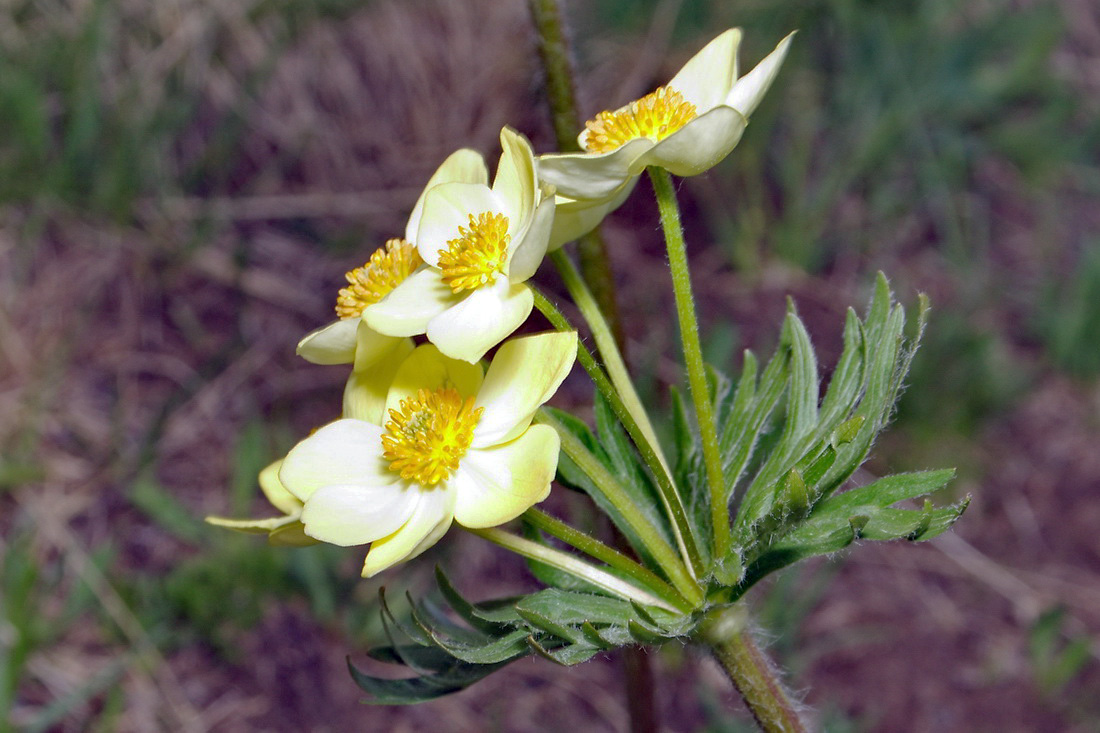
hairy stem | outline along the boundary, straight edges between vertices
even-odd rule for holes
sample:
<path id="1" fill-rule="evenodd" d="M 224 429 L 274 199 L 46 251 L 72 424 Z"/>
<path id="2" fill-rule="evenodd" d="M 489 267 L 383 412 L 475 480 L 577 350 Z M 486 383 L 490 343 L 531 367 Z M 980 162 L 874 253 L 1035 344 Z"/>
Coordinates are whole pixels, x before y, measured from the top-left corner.
<path id="1" fill-rule="evenodd" d="M 590 376 L 597 389 L 606 400 L 632 440 L 642 459 L 655 478 L 666 514 L 669 518 L 681 553 L 692 577 L 699 577 L 703 565 L 696 540 L 678 492 L 657 452 L 606 374 L 585 346 L 580 344 L 578 350 L 578 360 Z M 542 294 L 532 287 L 536 306 L 557 330 L 575 330 L 562 313 Z"/>
<path id="2" fill-rule="evenodd" d="M 581 579 L 627 600 L 632 600 L 645 605 L 656 606 L 674 612 L 678 610 L 665 601 L 643 590 L 572 555 L 518 536 L 497 528 L 478 529 L 462 527 L 468 532 L 524 557 L 541 562 Z"/>
<path id="3" fill-rule="evenodd" d="M 587 448 L 576 436 L 546 411 L 539 411 L 536 420 L 553 428 L 558 432 L 561 443 L 561 449 L 591 480 L 596 488 L 621 515 L 638 536 L 640 540 L 680 593 L 684 595 L 693 607 L 697 607 L 703 600 L 702 590 L 672 547 L 636 504 L 614 475 Z"/>
<path id="4" fill-rule="evenodd" d="M 762 730 L 768 733 L 804 733 L 807 729 L 787 691 L 774 664 L 757 645 L 749 628 L 747 611 L 741 603 L 712 611 L 701 624 L 696 639 L 708 646 L 743 698 Z"/>
<path id="5" fill-rule="evenodd" d="M 725 499 L 725 482 L 713 408 L 711 403 L 701 345 L 679 208 L 670 173 L 661 168 L 650 166 L 647 170 L 656 195 L 669 258 L 680 330 L 689 385 L 701 438 L 710 498 L 712 531 L 715 558 L 721 560 L 729 551 L 731 540 L 729 522 L 729 512 Z"/>
<path id="6" fill-rule="evenodd" d="M 543 531 L 588 555 L 609 565 L 685 612 L 692 610 L 691 606 L 677 590 L 647 568 L 622 553 L 564 522 L 532 506 L 520 518 L 531 526 Z"/>

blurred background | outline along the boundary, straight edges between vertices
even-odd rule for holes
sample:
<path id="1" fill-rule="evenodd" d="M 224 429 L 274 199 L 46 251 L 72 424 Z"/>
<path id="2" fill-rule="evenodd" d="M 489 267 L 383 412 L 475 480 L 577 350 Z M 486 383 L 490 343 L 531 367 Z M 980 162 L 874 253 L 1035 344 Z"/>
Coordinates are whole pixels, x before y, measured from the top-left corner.
<path id="1" fill-rule="evenodd" d="M 203 515 L 263 516 L 255 473 L 338 410 L 344 368 L 311 366 L 292 354 L 299 336 L 328 320 L 344 274 L 402 226 L 425 179 L 448 152 L 469 145 L 496 161 L 499 127 L 512 124 L 544 152 L 554 149 L 526 2 L 495 0 L 7 0 L 0 7 L 0 728 L 28 731 L 627 730 L 621 660 L 604 656 L 571 670 L 528 659 L 454 697 L 406 709 L 365 707 L 344 666 L 380 639 L 377 587 L 423 595 L 439 562 L 469 597 L 488 598 L 534 587 L 520 560 L 456 532 L 418 562 L 369 582 L 357 577 L 362 551 L 323 547 L 289 551 L 203 525 Z M 744 26 L 743 68 L 749 68 L 791 29 L 801 29 L 781 74 L 731 158 L 680 187 L 710 360 L 736 373 L 742 347 L 771 353 L 789 293 L 812 331 L 823 365 L 834 363 L 845 309 L 865 306 L 876 270 L 884 270 L 905 305 L 928 292 L 935 310 L 894 425 L 872 454 L 871 473 L 957 466 L 947 501 L 970 492 L 975 499 L 953 533 L 928 544 L 866 545 L 842 556 L 798 566 L 749 594 L 775 655 L 828 731 L 1100 730 L 1100 6 L 1091 0 L 742 0 L 568 1 L 585 114 L 616 107 L 664 83 L 694 51 L 727 26 Z M 660 412 L 666 384 L 681 381 L 667 271 L 647 183 L 606 224 L 632 362 Z M 736 732 L 752 726 L 719 670 L 696 649 L 672 646 L 651 655 L 664 730 Z M 591 388 L 574 377 L 556 403 L 583 410 Z M 544 267 L 537 280 L 553 292 L 559 281 Z M 567 496 L 555 510 L 585 511 Z"/>

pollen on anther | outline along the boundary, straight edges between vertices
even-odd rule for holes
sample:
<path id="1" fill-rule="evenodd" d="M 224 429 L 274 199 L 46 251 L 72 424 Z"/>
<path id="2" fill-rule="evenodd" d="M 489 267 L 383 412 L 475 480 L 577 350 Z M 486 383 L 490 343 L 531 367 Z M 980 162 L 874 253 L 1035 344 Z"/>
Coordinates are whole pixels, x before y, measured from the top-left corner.
<path id="1" fill-rule="evenodd" d="M 448 285 L 454 293 L 478 288 L 493 282 L 498 274 L 504 273 L 507 259 L 510 236 L 508 232 L 509 219 L 502 214 L 484 212 L 477 215 L 469 214 L 467 227 L 459 227 L 458 236 L 448 241 L 446 249 L 439 250 L 439 265 L 444 283 Z"/>
<path id="2" fill-rule="evenodd" d="M 697 116 L 696 106 L 684 100 L 680 92 L 668 87 L 660 87 L 653 92 L 616 111 L 602 111 L 593 119 L 586 122 L 585 149 L 591 153 L 603 153 L 612 151 L 632 140 L 646 137 L 656 142 L 662 140 L 680 129 Z"/>
<path id="3" fill-rule="evenodd" d="M 364 265 L 345 274 L 348 285 L 340 290 L 335 308 L 337 315 L 342 319 L 358 317 L 366 307 L 380 301 L 419 267 L 423 262 L 415 247 L 405 239 L 395 238 L 387 241 L 384 246 L 376 250 Z"/>
<path id="4" fill-rule="evenodd" d="M 389 462 L 389 468 L 405 479 L 415 481 L 424 486 L 433 486 L 450 477 L 468 450 L 473 438 L 473 433 L 484 409 L 480 407 L 474 408 L 474 397 L 463 398 L 455 388 L 442 388 L 432 391 L 421 388 L 416 396 L 401 401 L 397 410 L 391 409 L 382 439 L 383 458 Z"/>

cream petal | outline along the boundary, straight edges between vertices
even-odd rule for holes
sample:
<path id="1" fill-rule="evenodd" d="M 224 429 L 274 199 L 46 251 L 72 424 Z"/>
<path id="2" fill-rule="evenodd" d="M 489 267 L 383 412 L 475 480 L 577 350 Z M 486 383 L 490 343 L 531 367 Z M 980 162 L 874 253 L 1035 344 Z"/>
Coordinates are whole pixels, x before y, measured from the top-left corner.
<path id="1" fill-rule="evenodd" d="M 523 136 L 508 126 L 501 130 L 500 139 L 503 152 L 498 165 L 492 188 L 504 208 L 502 212 L 513 222 L 525 220 L 533 210 L 538 194 L 534 155 L 530 142 Z"/>
<path id="2" fill-rule="evenodd" d="M 536 208 L 530 224 L 511 253 L 508 265 L 508 279 L 514 283 L 522 282 L 533 276 L 544 259 L 549 242 L 549 237 L 556 212 L 554 196 L 548 196 Z"/>
<path id="3" fill-rule="evenodd" d="M 480 366 L 444 356 L 436 346 L 431 344 L 423 344 L 415 349 L 402 363 L 393 380 L 386 398 L 386 415 L 391 410 L 399 410 L 401 401 L 415 396 L 420 389 L 433 390 L 446 387 L 453 388 L 465 397 L 476 395 L 481 387 L 483 379 L 483 372 Z"/>
<path id="4" fill-rule="evenodd" d="M 719 106 L 690 122 L 682 128 L 657 144 L 637 161 L 640 169 L 650 165 L 662 167 L 675 175 L 683 177 L 700 174 L 712 167 L 729 154 L 739 141 L 748 121 L 736 110 L 726 106 Z"/>
<path id="5" fill-rule="evenodd" d="M 334 321 L 309 333 L 298 342 L 296 353 L 312 363 L 320 365 L 351 363 L 354 359 L 356 347 L 356 332 L 359 321 L 358 317 Z"/>
<path id="6" fill-rule="evenodd" d="M 475 405 L 485 408 L 473 435 L 472 447 L 483 448 L 511 440 L 527 428 L 537 409 L 554 394 L 571 369 L 576 357 L 578 340 L 576 332 L 550 332 L 508 340 L 495 354 L 477 398 Z"/>
<path id="7" fill-rule="evenodd" d="M 380 301 L 367 307 L 362 316 L 370 328 L 380 333 L 392 336 L 410 336 L 424 333 L 429 321 L 440 313 L 456 304 L 459 299 L 442 280 L 439 270 L 429 267 L 423 267 L 412 274 Z"/>
<path id="8" fill-rule="evenodd" d="M 479 361 L 489 349 L 499 343 L 522 324 L 533 308 L 533 294 L 524 283 L 512 284 L 507 278 L 499 277 L 492 284 L 474 290 L 462 301 L 431 320 L 426 331 L 427 338 L 440 349 L 444 355 L 472 363 Z"/>
<path id="9" fill-rule="evenodd" d="M 448 242 L 458 237 L 460 227 L 468 227 L 470 215 L 476 215 L 487 212 L 504 213 L 506 208 L 500 198 L 486 185 L 466 183 L 447 183 L 438 185 L 426 194 L 423 211 L 415 241 L 419 254 L 425 262 L 434 267 L 438 266 L 440 250 L 448 249 Z"/>
<path id="10" fill-rule="evenodd" d="M 447 486 L 439 486 L 433 489 L 419 491 L 418 499 L 411 517 L 403 526 L 392 534 L 373 543 L 366 557 L 362 571 L 363 577 L 370 577 L 395 564 L 415 557 L 433 545 L 445 534 L 453 519 L 455 492 Z"/>
<path id="11" fill-rule="evenodd" d="M 726 99 L 724 104 L 738 110 L 747 118 L 753 113 L 777 75 L 780 67 L 788 51 L 790 43 L 794 35 L 793 31 L 779 43 L 774 50 L 751 71 L 743 77 L 737 80 Z"/>
<path id="12" fill-rule="evenodd" d="M 385 486 L 397 480 L 397 476 L 389 470 L 382 457 L 381 430 L 379 426 L 355 419 L 341 419 L 324 426 L 312 435 L 299 442 L 284 459 L 278 477 L 284 487 L 303 502 L 307 502 L 314 492 L 323 487 L 333 485 Z"/>
<path id="13" fill-rule="evenodd" d="M 370 327 L 366 321 L 361 318 L 356 333 L 356 342 L 355 357 L 353 361 L 353 369 L 360 371 L 369 369 L 384 358 L 402 341 L 404 337 L 397 337 L 379 333 Z"/>
<path id="14" fill-rule="evenodd" d="M 539 179 L 556 187 L 557 194 L 576 199 L 588 199 L 605 200 L 611 196 L 632 176 L 631 167 L 634 160 L 654 145 L 649 138 L 640 138 L 630 141 L 613 151 L 601 154 L 581 153 L 548 154 L 540 156 L 537 160 Z"/>
<path id="15" fill-rule="evenodd" d="M 450 482 L 456 492 L 455 519 L 459 524 L 472 528 L 493 527 L 513 519 L 548 496 L 556 470 L 559 453 L 559 437 L 555 430 L 545 425 L 533 425 L 517 438 L 505 444 L 486 449 L 469 450 Z"/>
<path id="16" fill-rule="evenodd" d="M 464 148 L 456 151 L 446 158 L 428 181 L 413 208 L 407 223 L 405 237 L 408 242 L 415 242 L 427 192 L 435 186 L 443 183 L 460 182 L 488 185 L 488 172 L 482 155 L 473 149 Z"/>
<path id="17" fill-rule="evenodd" d="M 596 228 L 608 214 L 616 209 L 623 203 L 633 190 L 638 178 L 633 176 L 628 182 L 614 192 L 610 198 L 603 200 L 577 200 L 560 196 L 556 197 L 554 218 L 549 240 L 548 249 L 552 251 L 559 248 L 566 243 L 577 239 Z"/>
<path id="18" fill-rule="evenodd" d="M 702 114 L 723 102 L 737 78 L 737 55 L 742 36 L 741 29 L 728 29 L 710 42 L 686 63 L 666 86 L 682 93 L 685 100 L 695 105 L 697 114 Z"/>
<path id="19" fill-rule="evenodd" d="M 364 370 L 353 370 L 345 386 L 343 401 L 343 416 L 381 425 L 383 421 L 387 394 L 398 369 L 403 362 L 413 351 L 414 345 L 410 339 L 399 339 L 395 347 L 371 368 Z"/>
<path id="20" fill-rule="evenodd" d="M 286 515 L 299 516 L 302 506 L 302 502 L 289 492 L 279 479 L 278 475 L 282 465 L 283 460 L 279 459 L 261 470 L 258 476 L 258 483 L 265 496 L 272 505 Z"/>
<path id="21" fill-rule="evenodd" d="M 390 535 L 404 525 L 413 514 L 418 502 L 421 488 L 416 484 L 400 480 L 385 486 L 329 485 L 318 489 L 306 502 L 301 517 L 307 535 L 328 543 L 343 546 L 354 546 L 374 541 Z"/>

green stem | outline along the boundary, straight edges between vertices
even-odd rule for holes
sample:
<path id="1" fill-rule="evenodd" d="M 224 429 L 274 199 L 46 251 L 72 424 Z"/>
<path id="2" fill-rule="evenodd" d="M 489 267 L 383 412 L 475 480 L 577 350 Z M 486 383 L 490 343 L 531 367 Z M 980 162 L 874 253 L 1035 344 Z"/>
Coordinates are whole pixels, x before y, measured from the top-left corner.
<path id="1" fill-rule="evenodd" d="M 725 481 L 713 409 L 710 398 L 701 345 L 679 208 L 670 173 L 661 168 L 650 166 L 647 170 L 655 192 L 666 242 L 687 372 L 701 439 L 710 497 L 712 530 L 714 542 L 714 557 L 719 561 L 728 554 L 731 542 L 728 508 L 725 499 Z"/>
<path id="2" fill-rule="evenodd" d="M 652 447 L 666 474 L 672 476 L 667 461 L 662 452 L 653 427 L 634 386 L 615 338 L 596 300 L 570 259 L 562 249 L 551 252 L 550 257 L 557 268 L 572 298 L 588 325 L 608 375 L 621 397 L 626 409 L 630 412 Z"/>
<path id="3" fill-rule="evenodd" d="M 603 464 L 575 435 L 546 411 L 539 411 L 536 420 L 553 428 L 558 432 L 562 450 L 593 483 L 595 487 L 621 515 L 634 531 L 659 566 L 663 569 L 679 592 L 686 598 L 693 607 L 697 607 L 703 602 L 703 594 L 699 585 L 679 556 L 616 478 Z"/>
<path id="4" fill-rule="evenodd" d="M 606 374 L 586 347 L 580 343 L 578 350 L 578 360 L 590 376 L 596 388 L 608 402 L 617 418 L 630 436 L 644 462 L 655 478 L 665 511 L 670 520 L 682 556 L 692 577 L 699 577 L 703 570 L 703 565 L 694 535 L 678 493 L 662 461 L 645 433 L 640 427 Z M 559 310 L 541 293 L 532 286 L 536 306 L 558 331 L 576 330 Z"/>
<path id="5" fill-rule="evenodd" d="M 754 641 L 749 628 L 747 611 L 741 603 L 711 611 L 700 625 L 695 639 L 707 645 L 744 699 L 761 729 L 769 733 L 804 733 L 807 729 L 799 714 L 774 665 Z"/>
<path id="6" fill-rule="evenodd" d="M 678 610 L 667 602 L 615 576 L 585 562 L 572 555 L 512 534 L 498 528 L 477 529 L 462 527 L 468 532 L 524 557 L 541 562 L 581 579 L 627 600 L 632 600 L 645 605 L 656 606 L 674 612 Z"/>
<path id="7" fill-rule="evenodd" d="M 532 506 L 520 517 L 528 524 L 605 563 L 636 581 L 682 611 L 687 613 L 693 608 L 678 591 L 654 573 L 631 558 L 570 525 Z"/>

